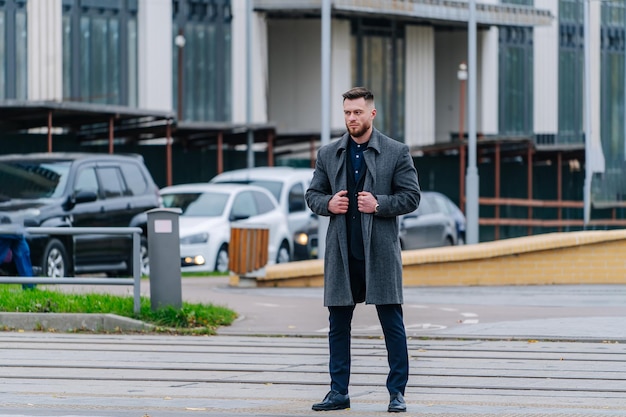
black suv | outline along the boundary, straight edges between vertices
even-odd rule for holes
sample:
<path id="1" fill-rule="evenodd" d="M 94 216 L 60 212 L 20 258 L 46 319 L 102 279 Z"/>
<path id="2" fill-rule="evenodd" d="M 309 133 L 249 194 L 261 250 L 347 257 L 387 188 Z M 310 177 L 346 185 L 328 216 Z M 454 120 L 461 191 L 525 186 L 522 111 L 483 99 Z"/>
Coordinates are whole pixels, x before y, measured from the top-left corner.
<path id="1" fill-rule="evenodd" d="M 0 224 L 13 223 L 28 226 L 57 227 L 141 227 L 144 231 L 141 241 L 142 273 L 146 273 L 148 265 L 146 232 L 147 216 L 145 212 L 160 205 L 159 191 L 145 165 L 142 156 L 80 153 L 32 153 L 0 156 Z M 132 277 L 132 240 L 130 236 L 97 235 L 51 236 L 31 234 L 28 238 L 34 268 L 40 266 L 44 276 L 59 277 L 87 273 L 106 273 L 112 276 L 123 275 Z"/>

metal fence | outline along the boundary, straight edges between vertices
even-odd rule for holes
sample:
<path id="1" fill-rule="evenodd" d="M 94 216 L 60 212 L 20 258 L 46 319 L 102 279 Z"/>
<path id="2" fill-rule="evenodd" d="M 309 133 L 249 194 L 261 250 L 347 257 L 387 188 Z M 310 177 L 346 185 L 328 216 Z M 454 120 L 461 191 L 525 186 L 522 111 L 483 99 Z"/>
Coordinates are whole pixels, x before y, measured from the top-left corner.
<path id="1" fill-rule="evenodd" d="M 139 314 L 140 308 L 140 290 L 141 272 L 140 241 L 142 229 L 138 227 L 28 227 L 21 230 L 26 234 L 53 235 L 81 235 L 94 234 L 117 235 L 132 235 L 132 254 L 133 264 L 132 266 L 133 274 L 132 278 L 101 278 L 79 277 L 62 277 L 58 278 L 42 277 L 18 277 L 0 276 L 0 284 L 46 284 L 101 285 L 133 285 L 134 312 Z M 16 234 L 15 229 L 9 229 L 0 226 L 0 234 Z"/>

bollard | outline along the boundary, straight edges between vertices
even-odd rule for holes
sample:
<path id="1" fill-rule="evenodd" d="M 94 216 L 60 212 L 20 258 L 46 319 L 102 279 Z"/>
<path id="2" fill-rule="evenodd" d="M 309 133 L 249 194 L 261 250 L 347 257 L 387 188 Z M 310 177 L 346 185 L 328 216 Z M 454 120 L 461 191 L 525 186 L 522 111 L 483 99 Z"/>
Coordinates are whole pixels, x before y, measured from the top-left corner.
<path id="1" fill-rule="evenodd" d="M 183 212 L 179 209 L 158 208 L 147 211 L 148 223 L 148 242 L 150 293 L 152 310 L 168 306 L 176 308 L 182 307 L 181 263 L 180 252 L 179 215 Z"/>

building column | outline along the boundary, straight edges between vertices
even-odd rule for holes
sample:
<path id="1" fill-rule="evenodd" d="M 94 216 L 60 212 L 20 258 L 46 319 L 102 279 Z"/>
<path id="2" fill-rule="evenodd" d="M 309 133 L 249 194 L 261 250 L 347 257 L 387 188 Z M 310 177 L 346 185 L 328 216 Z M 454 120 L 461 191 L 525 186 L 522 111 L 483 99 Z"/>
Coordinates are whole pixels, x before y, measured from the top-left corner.
<path id="1" fill-rule="evenodd" d="M 558 82 L 559 60 L 559 35 L 558 2 L 553 0 L 535 0 L 535 7 L 541 9 L 548 9 L 555 18 L 550 26 L 539 26 L 534 28 L 534 39 L 533 43 L 534 55 L 533 59 L 534 71 L 533 114 L 535 134 L 558 135 Z"/>
<path id="2" fill-rule="evenodd" d="M 28 50 L 28 100 L 56 100 L 61 101 L 63 96 L 62 83 L 63 60 L 62 45 L 62 5 L 61 0 L 29 0 L 27 4 Z"/>
<path id="3" fill-rule="evenodd" d="M 478 41 L 478 57 L 479 65 L 478 74 L 479 80 L 478 84 L 477 99 L 478 104 L 477 115 L 477 133 L 487 135 L 497 135 L 499 131 L 499 31 L 497 27 L 492 27 L 488 30 L 479 32 Z"/>
<path id="4" fill-rule="evenodd" d="M 435 47 L 434 32 L 432 27 L 407 25 L 405 34 L 406 44 L 406 79 L 405 108 L 405 143 L 409 146 L 421 146 L 435 144 Z"/>
<path id="5" fill-rule="evenodd" d="M 173 42 L 172 19 L 173 13 L 171 0 L 139 0 L 138 11 L 138 107 L 146 109 L 171 111 L 173 107 L 173 82 L 172 55 Z"/>

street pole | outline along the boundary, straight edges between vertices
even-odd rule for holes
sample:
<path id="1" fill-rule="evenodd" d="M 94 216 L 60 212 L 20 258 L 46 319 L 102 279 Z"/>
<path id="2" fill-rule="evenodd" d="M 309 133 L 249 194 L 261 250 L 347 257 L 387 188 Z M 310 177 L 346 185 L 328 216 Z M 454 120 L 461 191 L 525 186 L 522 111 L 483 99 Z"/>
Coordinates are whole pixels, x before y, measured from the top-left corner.
<path id="1" fill-rule="evenodd" d="M 252 62 L 252 19 L 253 9 L 252 0 L 246 0 L 246 113 L 247 133 L 247 167 L 251 168 L 255 166 L 253 145 L 254 143 L 254 133 L 251 126 L 253 119 L 253 107 Z"/>
<path id="2" fill-rule="evenodd" d="M 468 37 L 468 149 L 468 162 L 466 180 L 466 236 L 468 244 L 479 243 L 479 178 L 477 166 L 476 121 L 476 25 L 476 0 L 469 0 Z"/>
<path id="3" fill-rule="evenodd" d="M 175 38 L 175 44 L 177 47 L 178 56 L 177 57 L 177 116 L 178 122 L 183 121 L 183 90 L 184 86 L 183 81 L 183 70 L 184 72 L 183 63 L 183 53 L 186 40 L 184 36 L 184 32 L 182 26 L 178 29 L 178 34 Z"/>
<path id="4" fill-rule="evenodd" d="M 321 146 L 327 145 L 330 141 L 330 84 L 331 62 L 331 0 L 323 0 L 321 12 L 321 122 L 320 141 Z M 325 248 L 326 234 L 329 223 L 329 218 L 325 216 L 318 216 L 318 258 L 323 259 L 325 255 Z"/>
<path id="5" fill-rule="evenodd" d="M 591 118 L 591 82 L 590 43 L 590 4 L 589 0 L 584 0 L 584 97 L 584 133 L 585 155 L 585 175 L 583 191 L 584 208 L 583 213 L 583 229 L 587 228 L 590 218 L 591 205 L 590 201 L 591 193 L 592 172 L 591 137 L 592 133 Z"/>

